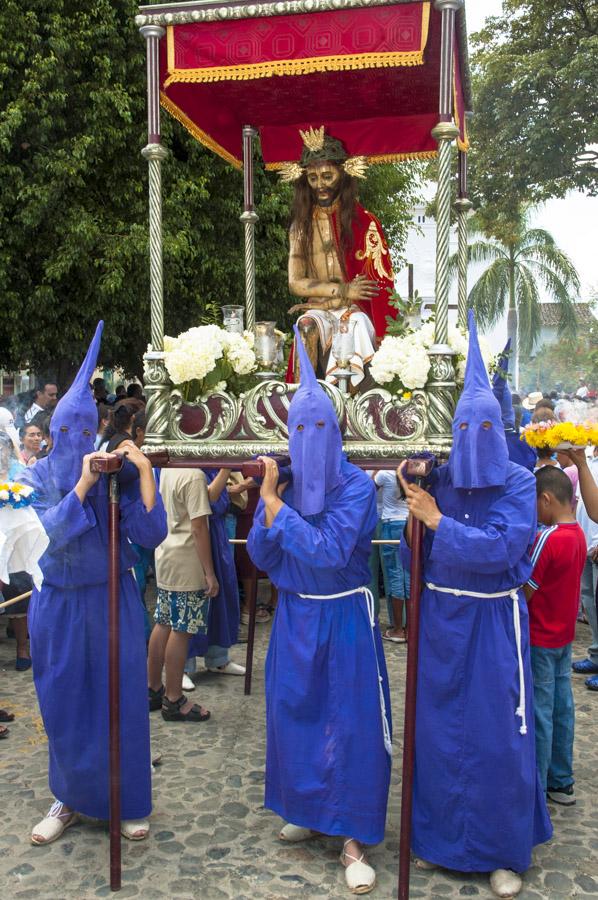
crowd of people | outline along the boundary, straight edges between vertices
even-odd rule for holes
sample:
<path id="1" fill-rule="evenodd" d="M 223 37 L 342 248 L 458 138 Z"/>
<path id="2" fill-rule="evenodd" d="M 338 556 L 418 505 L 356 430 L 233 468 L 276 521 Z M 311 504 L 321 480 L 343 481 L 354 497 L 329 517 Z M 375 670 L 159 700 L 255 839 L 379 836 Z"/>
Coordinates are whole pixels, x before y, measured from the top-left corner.
<path id="1" fill-rule="evenodd" d="M 589 690 L 598 690 L 598 625 L 596 607 L 598 560 L 598 458 L 580 450 L 535 452 L 519 439 L 522 423 L 590 417 L 596 402 L 588 388 L 575 396 L 512 396 L 504 376 L 488 382 L 472 318 L 465 385 L 453 419 L 453 446 L 447 464 L 435 467 L 423 487 L 410 481 L 405 467 L 366 473 L 346 460 L 334 408 L 319 386 L 300 339 L 297 343 L 302 381 L 289 410 L 289 467 L 263 456 L 264 478 L 253 481 L 228 470 L 153 469 L 142 451 L 146 416 L 141 385 L 121 386 L 109 396 L 102 378 L 92 382 L 103 329 L 100 324 L 78 375 L 60 401 L 57 384 L 41 384 L 28 404 L 0 406 L 0 476 L 34 488 L 36 510 L 51 543 L 40 562 L 45 581 L 37 590 L 26 571 L 13 573 L 2 589 L 5 600 L 32 591 L 32 598 L 9 610 L 19 672 L 31 667 L 49 745 L 49 783 L 56 802 L 31 832 L 34 845 L 53 842 L 81 816 L 108 818 L 107 603 L 108 496 L 101 476 L 92 470 L 91 459 L 118 451 L 127 455 L 121 474 L 121 570 L 122 834 L 133 841 L 147 837 L 151 807 L 151 761 L 148 712 L 160 711 L 165 722 L 205 723 L 211 711 L 187 696 L 196 686 L 196 659 L 201 656 L 208 672 L 242 676 L 245 668 L 230 658 L 243 616 L 231 537 L 235 535 L 238 511 L 259 498 L 246 545 L 253 564 L 271 580 L 276 611 L 266 664 L 267 723 L 266 806 L 286 820 L 278 836 L 285 842 L 304 841 L 318 834 L 343 837 L 341 860 L 350 892 L 372 891 L 376 878 L 363 846 L 383 841 L 392 756 L 391 700 L 383 648 L 400 653 L 409 640 L 410 569 L 414 519 L 424 526 L 412 847 L 418 867 L 489 873 L 493 894 L 505 898 L 518 894 L 535 845 L 552 837 L 548 801 L 566 806 L 575 804 L 573 672 L 585 674 Z M 585 616 L 593 634 L 586 659 L 571 660 L 576 621 Z M 145 601 L 147 579 L 153 572 L 157 591 L 153 625 Z M 379 630 L 380 597 L 385 596 L 387 627 Z M 0 722 L 11 721 L 11 713 L 0 709 Z M 257 622 L 269 621 L 270 611 L 262 610 Z M 372 546 L 373 535 L 390 543 Z"/>

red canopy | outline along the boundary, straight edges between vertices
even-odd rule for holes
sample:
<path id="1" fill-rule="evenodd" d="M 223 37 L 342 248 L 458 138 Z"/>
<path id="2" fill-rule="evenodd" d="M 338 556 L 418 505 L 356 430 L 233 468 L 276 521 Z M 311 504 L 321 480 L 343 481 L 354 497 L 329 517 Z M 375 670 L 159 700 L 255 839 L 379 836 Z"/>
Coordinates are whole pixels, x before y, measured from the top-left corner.
<path id="1" fill-rule="evenodd" d="M 241 165 L 243 124 L 259 128 L 263 156 L 268 169 L 299 158 L 303 147 L 298 129 L 325 124 L 327 131 L 343 142 L 350 155 L 364 155 L 374 162 L 433 156 L 437 146 L 430 132 L 438 121 L 440 42 L 440 16 L 431 3 L 420 1 L 280 15 L 262 15 L 219 21 L 194 21 L 168 25 L 166 37 L 160 42 L 161 104 L 201 142 L 237 167 Z M 467 149 L 461 46 L 459 34 L 455 39 L 454 117 L 460 128 L 460 149 Z M 167 7 L 144 7 L 143 13 L 163 12 Z"/>

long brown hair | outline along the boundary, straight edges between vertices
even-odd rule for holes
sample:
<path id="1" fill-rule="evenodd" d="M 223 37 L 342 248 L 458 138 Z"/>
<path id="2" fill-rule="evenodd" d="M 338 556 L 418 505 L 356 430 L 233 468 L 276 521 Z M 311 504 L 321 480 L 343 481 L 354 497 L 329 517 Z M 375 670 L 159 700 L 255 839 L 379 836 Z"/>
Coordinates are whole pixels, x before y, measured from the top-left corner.
<path id="1" fill-rule="evenodd" d="M 291 215 L 290 227 L 295 230 L 299 239 L 301 252 L 305 260 L 310 260 L 312 251 L 313 211 L 317 204 L 313 192 L 308 183 L 305 172 L 296 183 Z M 358 196 L 357 180 L 341 170 L 341 176 L 338 199 L 339 203 L 340 235 L 341 248 L 343 255 L 352 249 L 354 241 L 353 236 L 353 223 L 356 216 L 356 205 Z M 339 262 L 344 271 L 344 258 L 340 258 Z"/>

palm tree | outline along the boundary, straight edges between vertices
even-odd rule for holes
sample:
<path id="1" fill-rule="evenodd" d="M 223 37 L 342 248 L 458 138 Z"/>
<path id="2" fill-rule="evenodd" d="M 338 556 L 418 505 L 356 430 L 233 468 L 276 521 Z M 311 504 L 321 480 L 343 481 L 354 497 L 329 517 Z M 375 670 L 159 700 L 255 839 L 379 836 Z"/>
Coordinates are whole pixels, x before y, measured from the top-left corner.
<path id="1" fill-rule="evenodd" d="M 489 262 L 488 266 L 473 286 L 468 297 L 469 304 L 475 311 L 479 325 L 484 328 L 492 327 L 507 310 L 507 333 L 511 340 L 514 384 L 518 386 L 519 357 L 530 355 L 541 328 L 541 313 L 540 290 L 541 286 L 560 308 L 559 334 L 576 335 L 575 298 L 579 295 L 580 283 L 578 274 L 571 260 L 556 244 L 551 234 L 543 229 L 527 227 L 527 217 L 523 214 L 516 228 L 502 240 L 495 238 L 484 239 L 474 216 L 470 221 L 470 232 L 475 239 L 468 246 L 468 263 Z M 457 254 L 450 259 L 450 273 L 454 276 L 457 270 Z"/>

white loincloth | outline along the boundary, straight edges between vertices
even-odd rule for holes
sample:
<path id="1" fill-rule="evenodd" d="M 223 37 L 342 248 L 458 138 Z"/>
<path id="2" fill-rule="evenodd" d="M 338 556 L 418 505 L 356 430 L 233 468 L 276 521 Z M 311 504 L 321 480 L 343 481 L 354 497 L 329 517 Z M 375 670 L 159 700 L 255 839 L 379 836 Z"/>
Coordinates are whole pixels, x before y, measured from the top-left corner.
<path id="1" fill-rule="evenodd" d="M 364 367 L 370 361 L 376 350 L 375 343 L 376 339 L 373 323 L 367 315 L 356 307 L 352 307 L 349 313 L 350 325 L 353 330 L 355 352 L 350 363 L 351 373 L 351 383 L 354 387 L 364 379 Z M 320 342 L 322 347 L 326 368 L 325 380 L 333 384 L 338 383 L 335 373 L 339 368 L 331 352 L 335 323 L 340 321 L 346 314 L 348 310 L 327 310 L 313 309 L 305 312 L 299 318 L 297 324 L 301 323 L 302 319 L 307 317 L 315 321 L 318 328 Z"/>

